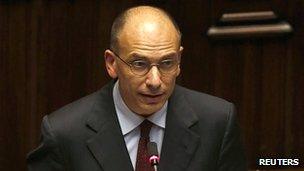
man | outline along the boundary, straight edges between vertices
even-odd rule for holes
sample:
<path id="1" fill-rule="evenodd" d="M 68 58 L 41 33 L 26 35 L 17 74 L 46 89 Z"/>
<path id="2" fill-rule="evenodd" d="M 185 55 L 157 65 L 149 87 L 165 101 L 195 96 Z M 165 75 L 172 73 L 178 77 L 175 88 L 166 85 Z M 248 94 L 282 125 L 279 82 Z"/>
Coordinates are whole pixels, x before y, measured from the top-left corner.
<path id="1" fill-rule="evenodd" d="M 169 15 L 160 9 L 147 6 L 139 6 L 127 10 L 117 17 L 113 24 L 111 32 L 111 48 L 104 52 L 107 71 L 113 80 L 99 91 L 68 105 L 44 118 L 42 124 L 42 141 L 39 147 L 29 154 L 27 159 L 29 171 L 61 171 L 65 170 L 74 171 L 135 171 L 152 170 L 148 162 L 146 146 L 149 140 L 156 142 L 160 156 L 159 171 L 217 171 L 246 171 L 245 159 L 240 140 L 239 129 L 236 123 L 234 105 L 222 99 L 194 91 L 175 85 L 175 81 L 180 72 L 180 63 L 182 50 L 181 41 L 181 34 L 178 27 Z"/>

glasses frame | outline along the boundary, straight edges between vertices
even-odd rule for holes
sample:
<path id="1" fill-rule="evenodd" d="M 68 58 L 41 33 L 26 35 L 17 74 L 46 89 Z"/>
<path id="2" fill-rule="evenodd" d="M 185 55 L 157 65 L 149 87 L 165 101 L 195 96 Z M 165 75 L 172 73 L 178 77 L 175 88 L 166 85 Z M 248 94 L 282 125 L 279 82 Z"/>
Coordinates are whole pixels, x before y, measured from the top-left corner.
<path id="1" fill-rule="evenodd" d="M 143 74 L 139 74 L 135 72 L 134 72 L 132 64 L 131 64 L 124 60 L 116 53 L 112 50 L 111 51 L 112 53 L 125 64 L 128 66 L 129 66 L 130 69 L 133 74 L 139 76 L 144 76 L 149 73 L 149 72 L 153 66 L 156 66 L 159 72 L 164 75 L 166 74 L 170 74 L 175 72 L 180 64 L 180 60 L 176 60 L 178 61 L 177 64 L 176 68 L 170 72 L 166 73 L 165 71 L 165 73 L 160 70 L 159 65 L 161 64 L 157 63 L 151 63 L 150 66 L 149 66 L 147 71 Z"/>

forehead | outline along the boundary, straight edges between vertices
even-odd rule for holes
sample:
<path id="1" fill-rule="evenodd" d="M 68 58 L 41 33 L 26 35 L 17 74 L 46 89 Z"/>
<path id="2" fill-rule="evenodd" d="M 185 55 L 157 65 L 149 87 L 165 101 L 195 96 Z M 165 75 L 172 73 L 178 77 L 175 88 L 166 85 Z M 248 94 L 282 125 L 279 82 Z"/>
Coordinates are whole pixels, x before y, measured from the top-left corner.
<path id="1" fill-rule="evenodd" d="M 176 52 L 179 48 L 179 40 L 177 32 L 171 23 L 162 22 L 158 23 L 152 22 L 145 22 L 141 23 L 137 23 L 127 24 L 121 33 L 119 37 L 120 51 L 126 55 L 139 54 L 147 56 L 160 55 L 164 55 L 168 53 Z"/>

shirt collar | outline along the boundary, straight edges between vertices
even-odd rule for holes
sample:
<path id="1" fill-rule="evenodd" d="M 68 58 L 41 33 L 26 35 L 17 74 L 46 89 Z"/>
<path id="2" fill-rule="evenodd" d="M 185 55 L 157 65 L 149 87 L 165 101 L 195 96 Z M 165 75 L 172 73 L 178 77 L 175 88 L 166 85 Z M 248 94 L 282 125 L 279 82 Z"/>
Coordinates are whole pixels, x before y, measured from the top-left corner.
<path id="1" fill-rule="evenodd" d="M 126 135 L 140 125 L 145 119 L 145 117 L 136 114 L 130 110 L 124 102 L 122 98 L 119 89 L 118 79 L 114 86 L 113 91 L 113 98 L 115 107 L 119 122 L 123 135 Z M 165 127 L 166 117 L 167 111 L 168 101 L 166 101 L 162 108 L 158 111 L 156 112 L 152 115 L 146 118 L 146 119 L 153 123 L 155 125 L 164 129 Z"/>

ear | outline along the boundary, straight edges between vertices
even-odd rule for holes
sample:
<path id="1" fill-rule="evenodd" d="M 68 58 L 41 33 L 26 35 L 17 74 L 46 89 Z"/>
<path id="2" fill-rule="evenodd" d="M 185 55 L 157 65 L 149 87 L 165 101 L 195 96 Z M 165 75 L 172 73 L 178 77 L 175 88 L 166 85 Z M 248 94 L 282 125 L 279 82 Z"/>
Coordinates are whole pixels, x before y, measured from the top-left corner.
<path id="1" fill-rule="evenodd" d="M 184 48 L 181 46 L 180 45 L 179 51 L 179 55 L 178 53 L 179 59 L 181 62 L 181 56 Z M 181 72 L 180 65 L 179 63 L 178 68 L 176 73 L 176 77 L 179 76 L 180 72 Z"/>
<path id="2" fill-rule="evenodd" d="M 184 49 L 183 46 L 180 46 L 179 51 L 179 55 L 180 57 Z"/>
<path id="3" fill-rule="evenodd" d="M 107 71 L 110 76 L 110 77 L 115 78 L 117 78 L 117 69 L 116 65 L 115 56 L 113 52 L 111 50 L 107 49 L 104 54 L 105 63 Z"/>

